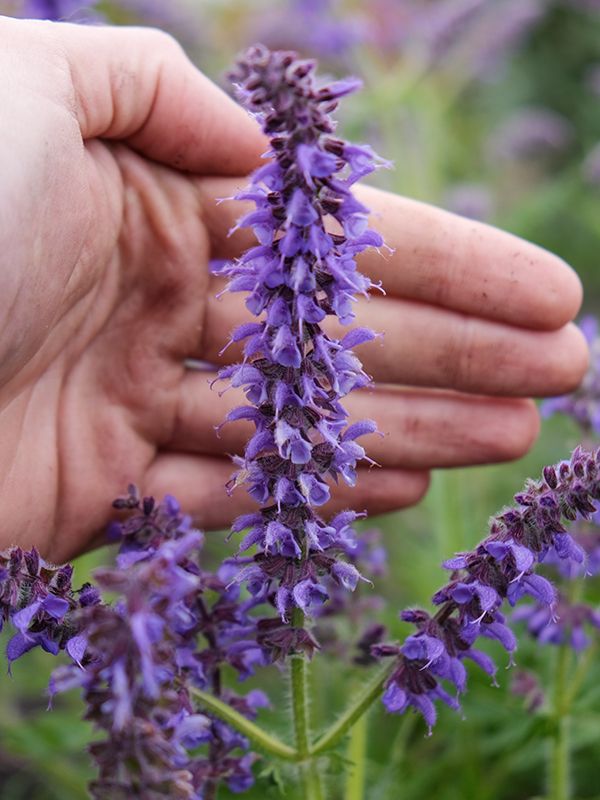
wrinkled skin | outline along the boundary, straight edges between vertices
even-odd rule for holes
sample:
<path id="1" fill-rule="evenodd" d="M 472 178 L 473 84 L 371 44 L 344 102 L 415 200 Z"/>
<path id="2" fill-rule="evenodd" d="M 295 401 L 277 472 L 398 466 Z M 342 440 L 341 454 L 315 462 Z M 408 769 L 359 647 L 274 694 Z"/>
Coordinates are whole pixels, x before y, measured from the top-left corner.
<path id="1" fill-rule="evenodd" d="M 173 39 L 155 30 L 98 28 L 0 18 L 0 96 L 6 124 L 1 134 L 0 283 L 0 508 L 3 521 L 2 543 L 37 544 L 50 559 L 65 559 L 101 541 L 112 498 L 133 481 L 149 494 L 175 493 L 204 528 L 221 528 L 253 504 L 242 489 L 229 498 L 223 488 L 232 471 L 228 454 L 240 451 L 248 431 L 244 423 L 226 427 L 218 439 L 213 428 L 239 399 L 232 390 L 221 397 L 207 383 L 217 366 L 240 355 L 233 347 L 218 355 L 230 329 L 245 317 L 242 297 L 214 298 L 222 286 L 208 272 L 208 258 L 234 256 L 252 241 L 249 232 L 226 233 L 243 210 L 238 202 L 215 203 L 241 187 L 267 147 L 254 122 L 189 63 Z M 359 354 L 381 388 L 358 392 L 347 401 L 353 416 L 374 417 L 387 435 L 363 440 L 380 469 L 362 469 L 357 489 L 335 491 L 330 510 L 350 505 L 376 513 L 410 505 L 424 494 L 431 467 L 505 460 L 523 455 L 538 434 L 537 414 L 529 396 L 561 393 L 576 387 L 587 365 L 586 342 L 570 322 L 579 308 L 582 290 L 574 273 L 558 258 L 502 232 L 403 198 L 365 188 L 360 193 L 375 212 L 373 222 L 395 249 L 394 255 L 372 253 L 362 257 L 361 268 L 386 285 L 387 295 L 357 304 L 357 322 L 385 332 L 384 338 L 361 348 Z M 188 357 L 216 365 L 205 373 L 185 368 Z"/>

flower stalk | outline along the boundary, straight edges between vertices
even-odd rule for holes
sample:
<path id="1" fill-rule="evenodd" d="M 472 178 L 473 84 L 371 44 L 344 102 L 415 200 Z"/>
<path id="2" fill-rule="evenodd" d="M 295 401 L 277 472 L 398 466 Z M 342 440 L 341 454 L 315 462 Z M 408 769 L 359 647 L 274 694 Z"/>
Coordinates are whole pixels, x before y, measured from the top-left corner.
<path id="1" fill-rule="evenodd" d="M 300 781 L 303 788 L 303 797 L 307 800 L 320 800 L 324 797 L 321 777 L 318 769 L 318 765 L 312 756 L 310 742 L 311 735 L 310 728 L 310 708 L 308 680 L 308 660 L 305 654 L 296 653 L 291 656 L 290 663 L 290 682 L 292 706 L 293 724 L 296 746 L 299 762 Z M 292 620 L 294 627 L 302 628 L 304 624 L 304 615 L 300 609 L 294 609 Z"/>
<path id="2" fill-rule="evenodd" d="M 286 761 L 296 762 L 300 760 L 299 752 L 270 734 L 250 720 L 235 710 L 232 706 L 216 697 L 212 693 L 194 687 L 190 691 L 200 707 L 216 716 L 250 740 L 254 748 L 264 753 Z"/>
<path id="3" fill-rule="evenodd" d="M 385 685 L 393 670 L 393 665 L 387 665 L 383 668 L 380 668 L 366 684 L 362 691 L 358 693 L 353 702 L 338 718 L 316 741 L 311 749 L 312 755 L 320 755 L 332 749 L 345 737 L 356 723 L 381 696 Z"/>
<path id="4" fill-rule="evenodd" d="M 364 800 L 364 794 L 366 771 L 366 752 L 368 728 L 368 718 L 365 713 L 356 723 L 351 731 L 347 751 L 347 759 L 351 763 L 345 789 L 345 800 Z"/>
<path id="5" fill-rule="evenodd" d="M 572 652 L 568 645 L 563 645 L 558 648 L 555 673 L 553 724 L 549 763 L 549 800 L 571 800 L 571 768 L 570 729 L 571 725 L 569 697 L 569 681 Z"/>

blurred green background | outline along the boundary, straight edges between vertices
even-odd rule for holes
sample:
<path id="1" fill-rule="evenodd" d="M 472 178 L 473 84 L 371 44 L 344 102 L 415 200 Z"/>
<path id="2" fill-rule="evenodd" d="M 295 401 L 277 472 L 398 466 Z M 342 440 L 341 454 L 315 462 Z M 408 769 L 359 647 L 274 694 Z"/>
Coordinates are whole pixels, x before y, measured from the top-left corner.
<path id="1" fill-rule="evenodd" d="M 500 226 L 557 252 L 577 269 L 585 288 L 585 311 L 595 312 L 600 298 L 600 274 L 597 269 L 600 230 L 600 2 L 593 0 L 379 0 L 368 3 L 306 0 L 171 2 L 127 0 L 68 10 L 67 17 L 93 16 L 115 22 L 160 25 L 175 34 L 206 73 L 219 82 L 238 49 L 257 40 L 318 56 L 325 74 L 358 74 L 365 82 L 364 91 L 346 102 L 340 115 L 343 136 L 372 144 L 381 155 L 394 161 L 395 170 L 377 174 L 378 185 Z M 423 723 L 412 714 L 396 719 L 375 708 L 369 719 L 366 741 L 368 760 L 364 797 L 370 800 L 465 800 L 518 800 L 546 796 L 546 760 L 553 723 L 549 701 L 533 714 L 510 690 L 512 672 L 500 669 L 498 689 L 475 670 L 464 703 L 464 719 L 445 708 L 432 738 L 426 738 Z M 546 421 L 539 441 L 527 457 L 516 464 L 451 471 L 434 476 L 431 493 L 419 507 L 378 520 L 390 553 L 390 573 L 376 587 L 389 601 L 379 616 L 398 637 L 403 632 L 396 610 L 407 605 L 424 604 L 443 579 L 438 563 L 454 551 L 473 545 L 485 534 L 487 517 L 506 504 L 528 475 L 538 475 L 543 465 L 566 456 L 578 441 L 578 430 L 564 419 Z M 85 798 L 90 769 L 84 749 L 91 732 L 81 721 L 78 697 L 57 698 L 53 712 L 46 711 L 45 687 L 51 665 L 48 655 L 34 651 L 15 665 L 13 678 L 0 681 L 0 797 L 4 800 L 75 800 Z M 573 709 L 574 794 L 577 799 L 600 798 L 597 771 L 600 755 L 600 662 L 595 663 L 592 650 Z M 314 669 L 315 712 L 320 720 L 330 720 L 360 675 L 323 655 Z M 537 670 L 543 689 L 550 690 L 555 670 L 556 650 L 533 645 L 523 637 L 517 665 Z M 75 565 L 81 582 L 94 566 L 110 560 L 111 552 L 104 550 L 84 557 Z M 275 776 L 265 773 L 247 798 L 279 797 Z M 358 800 L 345 794 L 338 762 L 330 762 L 332 797 Z M 0 3 L 5 13 L 32 14 L 41 3 Z M 218 534 L 209 537 L 208 554 L 216 562 L 228 548 Z M 600 591 L 592 580 L 584 588 L 590 600 L 600 600 Z M 274 686 L 276 676 L 268 671 L 256 684 Z M 276 728 L 285 724 L 266 711 L 265 724 Z M 492 649 L 503 665 L 507 656 Z"/>

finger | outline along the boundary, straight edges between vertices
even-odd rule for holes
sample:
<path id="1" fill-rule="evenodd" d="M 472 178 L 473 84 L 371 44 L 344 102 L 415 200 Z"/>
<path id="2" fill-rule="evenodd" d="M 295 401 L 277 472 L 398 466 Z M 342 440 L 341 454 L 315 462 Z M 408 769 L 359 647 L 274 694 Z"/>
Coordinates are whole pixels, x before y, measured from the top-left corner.
<path id="1" fill-rule="evenodd" d="M 148 28 L 100 27 L 61 24 L 52 26 L 52 31 L 65 53 L 74 89 L 75 110 L 84 140 L 96 137 L 124 140 L 144 155 L 179 169 L 209 174 L 244 175 L 258 164 L 260 156 L 266 149 L 266 143 L 256 123 L 229 97 L 194 67 L 175 40 L 162 31 Z"/>
<path id="2" fill-rule="evenodd" d="M 171 453 L 158 455 L 147 475 L 147 493 L 160 497 L 167 493 L 175 494 L 182 506 L 194 517 L 195 524 L 207 530 L 227 529 L 236 516 L 257 509 L 256 502 L 240 487 L 230 497 L 224 488 L 234 471 L 232 464 L 225 459 Z M 350 508 L 367 511 L 370 515 L 385 513 L 403 508 L 419 501 L 427 490 L 429 479 L 428 472 L 396 469 L 373 469 L 360 469 L 356 486 L 351 488 L 344 485 L 332 486 L 332 500 L 318 510 L 326 518 L 343 509 Z"/>
<path id="3" fill-rule="evenodd" d="M 391 255 L 370 250 L 359 258 L 360 268 L 374 281 L 381 281 L 387 294 L 433 304 L 464 313 L 532 329 L 549 330 L 558 329 L 576 316 L 582 301 L 582 287 L 576 273 L 561 259 L 537 246 L 496 228 L 455 215 L 432 206 L 366 186 L 358 186 L 357 191 L 360 200 L 372 210 L 371 226 L 382 233 L 387 245 L 395 250 Z M 216 208 L 215 199 L 234 195 L 241 181 L 213 180 L 204 181 L 199 189 L 212 237 L 216 257 L 227 258 L 236 257 L 255 242 L 250 229 L 239 230 L 230 239 L 227 234 L 244 211 L 244 203 L 226 202 Z"/>
<path id="4" fill-rule="evenodd" d="M 505 461 L 520 457 L 531 447 L 539 431 L 539 422 L 535 406 L 531 401 L 474 397 L 445 392 L 427 392 L 379 387 L 375 389 L 355 392 L 345 400 L 351 421 L 368 418 L 375 420 L 382 435 L 367 435 L 360 440 L 368 455 L 384 467 L 411 469 L 426 469 Z M 221 424 L 228 412 L 237 406 L 247 404 L 242 391 L 231 389 L 220 398 L 215 389 L 211 390 L 206 373 L 187 372 L 182 384 L 177 419 L 172 439 L 166 445 L 167 449 L 218 456 L 230 453 L 241 454 L 255 426 L 243 421 L 224 425 L 217 435 L 213 430 Z"/>
<path id="5" fill-rule="evenodd" d="M 385 336 L 360 348 L 358 353 L 367 371 L 378 382 L 444 388 L 479 394 L 529 397 L 558 395 L 573 390 L 580 382 L 588 365 L 588 346 L 578 327 L 570 324 L 557 331 L 535 331 L 514 327 L 417 302 L 388 297 L 373 296 L 367 301 L 361 298 L 356 306 L 356 324 L 372 328 Z M 241 294 L 225 294 L 217 300 L 218 282 L 209 291 L 203 339 L 200 349 L 204 359 L 215 364 L 231 363 L 241 358 L 241 347 L 233 345 L 220 354 L 231 330 L 249 318 Z M 325 326 L 330 334 L 337 335 L 348 330 L 329 320 Z"/>

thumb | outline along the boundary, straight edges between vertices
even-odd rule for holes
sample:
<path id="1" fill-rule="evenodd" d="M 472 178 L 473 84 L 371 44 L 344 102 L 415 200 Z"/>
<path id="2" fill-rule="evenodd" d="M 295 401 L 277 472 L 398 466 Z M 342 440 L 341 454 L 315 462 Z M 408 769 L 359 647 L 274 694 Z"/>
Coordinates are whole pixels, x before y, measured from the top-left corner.
<path id="1" fill-rule="evenodd" d="M 143 155 L 182 170 L 205 174 L 242 175 L 254 169 L 267 145 L 256 123 L 232 100 L 193 65 L 177 42 L 169 35 L 156 29 L 127 27 L 95 27 L 56 23 L 52 28 L 67 59 L 74 90 L 75 110 L 84 140 L 97 137 L 124 141 Z"/>

